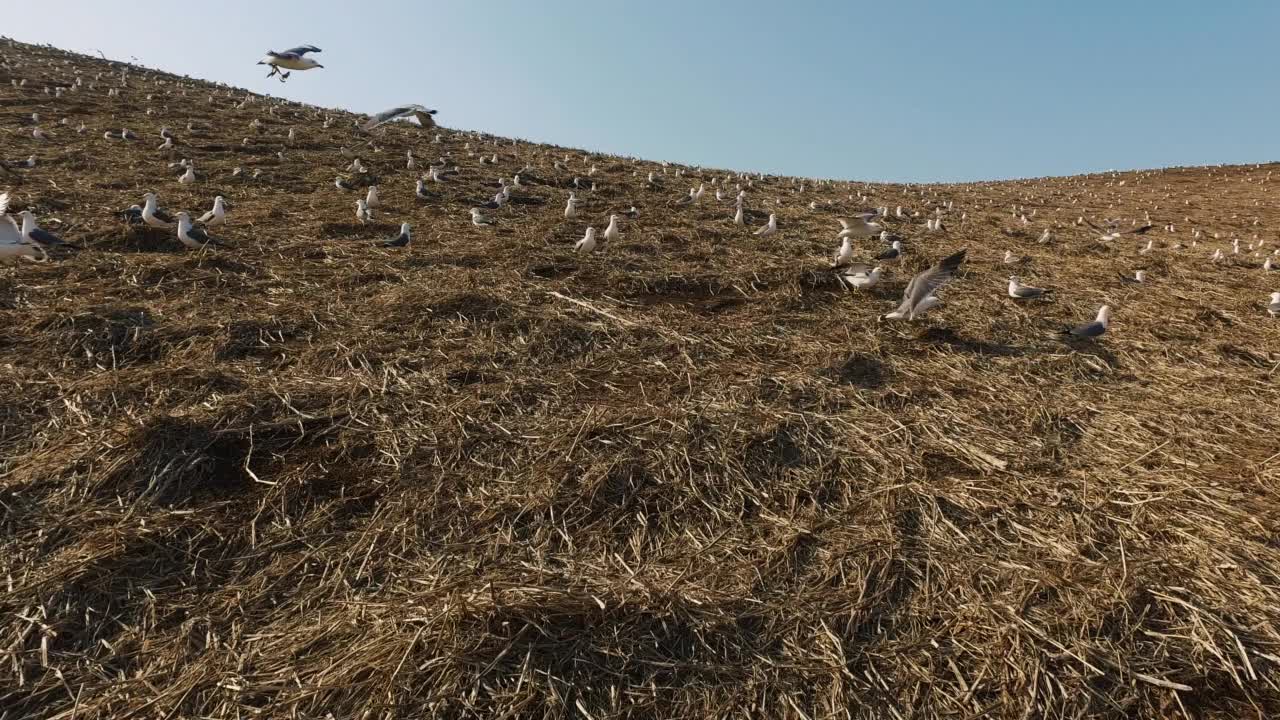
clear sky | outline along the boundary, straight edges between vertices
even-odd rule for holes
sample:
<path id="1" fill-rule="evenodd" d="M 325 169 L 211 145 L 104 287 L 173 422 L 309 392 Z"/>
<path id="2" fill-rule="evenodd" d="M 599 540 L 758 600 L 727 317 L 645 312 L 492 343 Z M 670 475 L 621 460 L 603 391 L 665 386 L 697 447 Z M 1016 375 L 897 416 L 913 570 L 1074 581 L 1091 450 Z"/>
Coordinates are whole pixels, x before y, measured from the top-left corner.
<path id="1" fill-rule="evenodd" d="M 779 1 L 769 0 L 363 0 L 173 2 L 82 0 L 0 0 L 5 35 L 121 59 L 308 102 L 369 113 L 411 101 L 437 108 L 443 125 L 651 159 L 794 175 L 879 180 L 942 181 L 1071 174 L 1102 169 L 1280 160 L 1280 60 L 1276 53 L 1280 3 L 1273 0 L 981 0 Z M 254 64 L 264 51 L 308 43 L 320 46 L 323 69 L 298 73 L 282 86 Z"/>

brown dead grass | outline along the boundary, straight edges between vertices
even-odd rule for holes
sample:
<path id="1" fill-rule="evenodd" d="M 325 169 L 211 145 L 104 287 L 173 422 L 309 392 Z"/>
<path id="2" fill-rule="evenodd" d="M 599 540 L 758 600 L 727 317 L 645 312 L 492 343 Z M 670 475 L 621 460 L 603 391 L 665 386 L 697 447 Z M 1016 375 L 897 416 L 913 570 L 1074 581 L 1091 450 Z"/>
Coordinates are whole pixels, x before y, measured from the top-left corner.
<path id="1" fill-rule="evenodd" d="M 642 180 L 657 165 L 446 131 L 442 146 L 408 127 L 382 129 L 363 152 L 387 203 L 375 229 L 352 225 L 354 196 L 332 188 L 341 146 L 360 147 L 348 114 L 259 101 L 238 109 L 246 93 L 135 69 L 116 99 L 120 65 L 7 42 L 0 82 L 5 158 L 38 154 L 41 166 L 0 180 L 85 251 L 60 261 L 0 271 L 0 705 L 10 717 L 868 717 L 1266 717 L 1280 714 L 1279 326 L 1261 308 L 1276 281 L 1251 266 L 1205 267 L 1212 243 L 1142 258 L 1129 238 L 1104 247 L 1069 224 L 1079 215 L 1176 222 L 1175 240 L 1189 242 L 1190 227 L 1276 243 L 1277 217 L 1269 167 L 1193 168 L 974 185 L 870 186 L 871 204 L 927 209 L 953 199 L 947 233 L 921 235 L 919 220 L 902 226 L 910 253 L 879 289 L 846 295 L 823 270 L 837 216 L 863 207 L 843 184 L 800 190 L 789 178 L 756 181 L 749 207 L 779 213 L 783 233 L 762 241 L 729 223 L 726 206 L 671 207 L 693 179 L 726 176 L 692 169 L 654 192 Z M 204 211 L 218 193 L 233 203 L 229 251 L 192 255 L 167 236 L 128 231 L 110 216 L 151 188 L 171 210 Z M 911 270 L 965 245 L 970 259 L 929 322 L 913 327 L 877 323 Z M 498 229 L 471 227 L 465 210 L 528 163 L 542 180 L 524 193 L 547 202 L 502 209 Z M 411 147 L 422 164 L 448 152 L 462 173 L 430 203 L 415 202 L 402 154 Z M 1003 297 L 1005 248 L 1033 258 L 1018 274 L 1058 290 L 1055 301 L 1017 306 Z M 1051 335 L 1106 301 L 1117 309 L 1112 333 L 1094 347 L 1069 348 Z M 585 225 L 635 204 L 643 215 L 591 258 L 570 252 Z M 156 149 L 160 125 L 172 126 L 203 179 L 183 187 Z M 582 222 L 561 217 L 571 179 L 599 166 Z M 375 248 L 404 219 L 416 227 L 406 252 Z M 19 120 L 38 110 L 57 140 L 39 145 Z M 77 71 L 98 86 L 55 99 L 43 87 L 69 84 Z M 1137 290 L 1115 273 L 1149 266 L 1153 282 Z M 127 126 L 144 138 L 130 145 L 101 139 L 102 131 Z M 1031 229 L 1014 226 L 1011 205 L 1040 209 Z M 1055 245 L 1034 243 L 1046 223 L 1061 225 Z M 481 167 L 463 145 L 500 157 Z"/>

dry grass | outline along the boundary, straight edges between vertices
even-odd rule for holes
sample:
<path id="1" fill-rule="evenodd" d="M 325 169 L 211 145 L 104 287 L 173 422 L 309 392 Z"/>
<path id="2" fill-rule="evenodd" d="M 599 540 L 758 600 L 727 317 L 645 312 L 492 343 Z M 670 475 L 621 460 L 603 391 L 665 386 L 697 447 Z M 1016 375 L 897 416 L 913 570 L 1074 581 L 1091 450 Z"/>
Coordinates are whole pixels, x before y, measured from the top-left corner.
<path id="1" fill-rule="evenodd" d="M 1278 218 L 1267 167 L 1196 168 L 977 185 L 874 186 L 870 204 L 928 209 L 953 199 L 948 232 L 921 235 L 922 220 L 903 225 L 909 255 L 878 289 L 848 295 L 824 272 L 837 216 L 861 208 L 844 185 L 805 189 L 779 177 L 755 182 L 748 207 L 778 212 L 783 232 L 763 241 L 730 224 L 726 206 L 671 207 L 693 178 L 725 176 L 691 169 L 656 192 L 643 185 L 652 164 L 569 151 L 572 172 L 552 169 L 566 150 L 446 132 L 443 145 L 405 126 L 379 130 L 365 161 L 382 182 L 384 227 L 352 226 L 355 195 L 332 188 L 341 146 L 359 146 L 346 113 L 327 131 L 311 107 L 250 105 L 202 83 L 135 70 L 118 98 L 105 97 L 119 66 L 23 44 L 4 44 L 0 83 L 5 156 L 42 160 L 0 184 L 86 250 L 61 261 L 0 271 L 0 705 L 6 718 L 831 717 L 1266 717 L 1280 715 L 1279 327 L 1261 308 L 1276 281 L 1244 263 L 1205 267 L 1213 243 L 1139 257 L 1136 239 L 1101 245 L 1069 224 L 1079 215 L 1176 222 L 1176 240 L 1189 243 L 1190 226 L 1275 243 Z M 110 216 L 151 188 L 170 209 L 206 210 L 217 193 L 232 202 L 229 251 L 193 255 L 167 236 L 128 230 Z M 926 324 L 877 324 L 911 270 L 964 245 L 971 258 Z M 473 228 L 465 209 L 528 163 L 543 181 L 524 193 L 547 202 L 504 208 L 498 229 Z M 402 154 L 411 147 L 423 164 L 449 151 L 462 173 L 430 203 L 417 203 Z M 1032 256 L 1019 275 L 1058 290 L 1055 301 L 1017 306 L 1003 296 L 1005 248 Z M 1117 308 L 1112 333 L 1094 347 L 1066 347 L 1052 333 L 1106 302 Z M 634 204 L 643 215 L 591 258 L 570 252 L 585 225 Z M 183 187 L 156 148 L 160 125 L 172 126 L 203 180 Z M 583 222 L 561 217 L 571 178 L 598 166 Z M 73 71 L 108 73 L 95 90 L 45 96 L 44 85 L 69 84 Z M 417 230 L 406 252 L 373 247 L 404 220 Z M 57 140 L 39 144 L 18 121 L 38 110 Z M 1148 266 L 1153 282 L 1135 289 L 1115 273 Z M 1014 226 L 1012 204 L 1040 209 L 1030 229 Z M 144 138 L 129 145 L 100 138 L 124 125 Z M 462 149 L 466 142 L 500 160 L 482 167 Z M 1048 222 L 1062 226 L 1053 246 L 1034 243 Z M 258 180 L 231 178 L 234 166 L 263 170 Z"/>

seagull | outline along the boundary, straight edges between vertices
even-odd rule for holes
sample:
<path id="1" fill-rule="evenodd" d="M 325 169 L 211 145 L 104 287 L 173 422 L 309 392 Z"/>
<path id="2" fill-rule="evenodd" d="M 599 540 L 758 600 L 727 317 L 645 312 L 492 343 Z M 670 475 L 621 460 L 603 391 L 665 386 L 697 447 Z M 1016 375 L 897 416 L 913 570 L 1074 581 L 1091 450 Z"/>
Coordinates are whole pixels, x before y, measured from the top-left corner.
<path id="1" fill-rule="evenodd" d="M 398 248 L 408 246 L 411 240 L 411 227 L 409 223 L 402 223 L 399 234 L 393 239 L 382 243 L 382 247 L 391 248 Z"/>
<path id="2" fill-rule="evenodd" d="M 581 253 L 592 253 L 596 247 L 596 231 L 594 227 L 587 227 L 584 237 L 577 242 L 574 247 L 575 251 Z"/>
<path id="3" fill-rule="evenodd" d="M 496 220 L 484 214 L 481 208 L 473 207 L 470 211 L 472 224 L 476 226 L 495 225 L 497 224 Z"/>
<path id="4" fill-rule="evenodd" d="M 37 223 L 34 214 L 29 210 L 23 210 L 19 215 L 22 219 L 21 233 L 24 242 L 46 248 L 57 246 L 75 247 L 52 234 L 40 228 Z"/>
<path id="5" fill-rule="evenodd" d="M 1132 277 L 1121 274 L 1120 278 L 1123 282 L 1130 283 L 1141 283 L 1145 282 L 1146 276 L 1146 270 L 1137 270 Z"/>
<path id="6" fill-rule="evenodd" d="M 208 227 L 212 227 L 226 224 L 224 198 L 220 195 L 215 197 L 213 208 L 198 219 L 198 222 Z"/>
<path id="7" fill-rule="evenodd" d="M 771 213 L 767 225 L 755 231 L 754 235 L 758 237 L 767 237 L 777 233 L 778 229 L 777 226 L 776 215 Z"/>
<path id="8" fill-rule="evenodd" d="M 571 219 L 577 216 L 577 200 L 575 194 L 571 191 L 564 212 L 564 217 L 567 219 Z"/>
<path id="9" fill-rule="evenodd" d="M 631 206 L 628 210 L 623 213 L 630 219 L 634 219 L 639 217 L 640 213 L 635 206 Z"/>
<path id="10" fill-rule="evenodd" d="M 1269 314 L 1273 317 L 1280 316 L 1280 292 L 1273 292 L 1270 296 L 1270 301 L 1267 307 Z"/>
<path id="11" fill-rule="evenodd" d="M 194 183 L 196 179 L 193 165 L 188 165 L 184 174 L 179 178 L 179 182 L 183 184 L 190 184 Z"/>
<path id="12" fill-rule="evenodd" d="M 853 257 L 853 249 L 849 238 L 846 237 L 841 240 L 841 244 L 833 258 L 833 266 L 841 266 L 850 262 Z"/>
<path id="13" fill-rule="evenodd" d="M 334 185 L 339 189 L 348 191 L 355 190 L 355 187 L 345 180 L 340 176 L 338 176 L 335 181 Z"/>
<path id="14" fill-rule="evenodd" d="M 878 215 L 875 213 L 864 213 L 854 216 L 853 220 L 838 219 L 842 229 L 837 238 L 855 237 L 871 237 L 880 233 L 884 230 L 883 226 L 869 221 Z"/>
<path id="15" fill-rule="evenodd" d="M 611 242 L 616 241 L 620 238 L 619 217 L 618 215 L 610 215 L 609 223 L 603 234 L 604 239 Z"/>
<path id="16" fill-rule="evenodd" d="M 438 110 L 428 109 L 421 105 L 406 105 L 389 109 L 376 114 L 363 124 L 360 129 L 367 132 L 381 125 L 398 119 L 412 117 L 416 119 L 418 125 L 422 128 L 431 128 L 437 126 L 433 117 Z"/>
<path id="17" fill-rule="evenodd" d="M 356 204 L 356 220 L 362 224 L 372 221 L 372 213 L 367 204 L 366 200 L 362 199 L 357 199 Z"/>
<path id="18" fill-rule="evenodd" d="M 899 258 L 902 252 L 902 245 L 900 240 L 894 240 L 890 248 L 884 251 L 876 257 L 876 260 L 886 261 Z"/>
<path id="19" fill-rule="evenodd" d="M 904 319 L 911 321 L 939 302 L 933 293 L 952 278 L 954 274 L 966 257 L 967 249 L 962 249 L 952 255 L 945 258 L 929 268 L 915 275 L 905 288 L 902 302 L 897 309 L 890 313 L 881 316 L 880 320 L 893 319 Z"/>
<path id="20" fill-rule="evenodd" d="M 24 235 L 13 218 L 6 214 L 9 201 L 9 193 L 0 193 L 0 263 L 11 264 L 19 257 L 26 257 L 33 260 L 44 261 L 48 260 L 48 255 L 41 246 L 30 243 L 24 240 Z"/>
<path id="21" fill-rule="evenodd" d="M 37 164 L 37 159 L 35 155 L 31 155 L 26 160 L 11 161 L 5 165 L 20 168 L 34 168 Z"/>
<path id="22" fill-rule="evenodd" d="M 415 196 L 421 200 L 427 200 L 431 199 L 431 195 L 426 190 L 424 181 L 420 178 L 416 180 Z"/>
<path id="23" fill-rule="evenodd" d="M 178 212 L 178 238 L 183 245 L 190 249 L 202 249 L 210 245 L 223 246 L 223 243 L 209 236 L 202 228 L 194 227 L 189 216 L 186 212 Z"/>
<path id="24" fill-rule="evenodd" d="M 744 208 L 740 202 L 737 206 L 734 218 L 733 219 L 734 224 L 739 225 L 745 225 Z"/>
<path id="25" fill-rule="evenodd" d="M 1026 256 L 1019 257 L 1014 255 L 1011 250 L 1006 250 L 1003 259 L 1004 264 L 1017 264 L 1027 262 L 1030 258 Z"/>
<path id="26" fill-rule="evenodd" d="M 865 289 L 875 286 L 880 280 L 882 273 L 882 268 L 878 266 L 873 269 L 862 263 L 857 263 L 847 266 L 837 277 L 838 281 L 847 289 Z"/>
<path id="27" fill-rule="evenodd" d="M 1092 322 L 1072 328 L 1064 329 L 1059 333 L 1072 338 L 1083 338 L 1090 339 L 1099 337 L 1106 332 L 1111 313 L 1111 308 L 1105 305 L 1099 308 L 1096 320 Z"/>
<path id="28" fill-rule="evenodd" d="M 157 198 L 155 194 L 149 192 L 144 195 L 145 200 L 142 212 L 142 218 L 145 223 L 152 227 L 164 229 L 172 228 L 175 222 L 174 218 L 164 210 L 159 208 L 157 204 Z"/>
<path id="29" fill-rule="evenodd" d="M 307 53 L 320 53 L 320 49 L 312 45 L 307 45 L 289 49 L 279 53 L 269 50 L 264 58 L 256 64 L 272 66 L 267 78 L 278 75 L 282 84 L 290 75 L 289 71 L 283 73 L 281 69 L 302 71 L 324 67 L 315 60 L 306 56 Z"/>
<path id="30" fill-rule="evenodd" d="M 1023 285 L 1018 277 L 1014 276 L 1009 276 L 1008 293 L 1009 297 L 1016 299 L 1029 299 L 1043 297 L 1053 292 L 1051 290 Z"/>
<path id="31" fill-rule="evenodd" d="M 143 224 L 143 208 L 139 205 L 135 204 L 116 214 L 129 225 L 139 224 Z"/>
<path id="32" fill-rule="evenodd" d="M 1048 244 L 1052 239 L 1052 234 L 1050 229 L 1046 228 L 1043 232 L 1038 240 L 1039 244 Z"/>
<path id="33" fill-rule="evenodd" d="M 369 187 L 366 198 L 366 205 L 372 209 L 378 207 L 380 203 L 377 186 L 374 185 Z"/>

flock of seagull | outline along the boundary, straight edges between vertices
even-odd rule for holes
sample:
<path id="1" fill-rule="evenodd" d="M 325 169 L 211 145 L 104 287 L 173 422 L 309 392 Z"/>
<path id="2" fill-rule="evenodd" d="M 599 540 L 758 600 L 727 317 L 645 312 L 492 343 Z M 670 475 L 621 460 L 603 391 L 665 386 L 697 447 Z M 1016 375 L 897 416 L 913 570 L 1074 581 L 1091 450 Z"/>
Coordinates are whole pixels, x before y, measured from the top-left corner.
<path id="1" fill-rule="evenodd" d="M 839 220 L 838 245 L 828 269 L 848 291 L 866 290 L 880 283 L 887 264 L 900 260 L 906 252 L 903 237 L 889 230 L 887 220 L 903 220 L 899 230 L 922 213 L 880 207 Z M 215 197 L 212 208 L 194 220 L 189 213 L 165 211 L 154 192 L 147 192 L 140 203 L 123 210 L 120 215 L 128 224 L 174 232 L 183 247 L 200 251 L 226 245 L 208 230 L 226 225 L 229 206 L 222 196 Z M 42 228 L 30 209 L 18 213 L 21 224 L 8 213 L 10 195 L 3 192 L 0 196 L 0 263 L 11 263 L 19 259 L 47 262 L 53 249 L 80 249 Z M 962 248 L 911 277 L 899 305 L 880 319 L 914 321 L 941 303 L 937 292 L 955 277 L 968 252 Z M 491 199 L 469 208 L 471 223 L 478 227 L 491 227 L 500 223 L 499 211 L 520 198 L 514 194 L 536 178 L 535 169 L 527 165 L 510 179 L 499 178 L 499 191 Z M 279 52 L 271 51 L 259 62 L 283 83 L 293 72 L 325 67 L 308 55 L 322 51 L 311 44 Z M 404 119 L 424 130 L 436 127 L 436 111 L 413 103 L 374 114 L 356 127 L 363 134 L 385 124 Z M 600 241 L 613 242 L 622 237 L 622 220 L 640 215 L 634 204 L 628 210 L 610 215 L 603 233 L 590 226 L 573 247 L 576 253 L 593 253 L 600 249 Z M 711 180 L 717 202 L 735 202 L 734 225 L 747 225 L 746 199 L 758 176 L 740 174 L 736 193 L 728 189 L 729 178 Z M 1110 242 L 1127 235 L 1145 235 L 1154 228 L 1149 216 L 1143 225 L 1122 230 L 1118 219 L 1097 224 L 1081 216 L 1074 224 L 1092 229 L 1100 242 Z M 460 171 L 444 157 L 427 165 L 425 177 L 416 178 L 415 197 L 420 200 L 434 199 L 426 183 L 443 183 Z M 1112 308 L 1103 304 L 1093 320 L 1061 331 L 1071 339 L 1091 340 L 1107 332 Z M 1018 275 L 1009 275 L 1007 295 L 1016 301 L 1031 301 L 1048 297 L 1053 290 L 1024 284 Z M 355 200 L 357 223 L 370 223 L 381 204 L 378 185 L 370 184 L 364 197 Z M 955 210 L 949 201 L 926 218 L 925 233 L 944 232 L 943 214 Z M 670 202 L 674 208 L 699 204 L 707 191 L 705 182 Z M 381 243 L 384 248 L 406 248 L 412 241 L 412 226 L 405 221 L 396 236 Z M 11 173 L 36 167 L 40 162 L 36 153 L 24 159 L 0 163 L 0 170 Z M 854 243 L 877 238 L 883 245 L 869 260 L 858 259 Z M 583 202 L 574 190 L 569 192 L 563 215 L 569 221 L 579 216 Z M 769 212 L 767 222 L 752 233 L 759 239 L 779 233 L 777 215 Z M 368 172 L 358 154 L 342 147 L 341 154 L 352 161 L 345 169 L 358 175 Z M 52 133 L 41 128 L 39 114 L 31 115 L 31 137 L 38 142 L 51 141 Z M 178 181 L 186 185 L 197 181 L 194 164 L 186 160 L 170 165 L 184 169 Z M 339 175 L 333 184 L 341 193 L 359 190 L 359 183 Z M 118 132 L 106 131 L 104 139 L 127 141 L 138 139 L 127 127 Z M 174 152 L 176 136 L 164 127 L 160 149 Z M 644 184 L 651 190 L 662 190 L 664 178 L 650 171 Z M 1275 292 L 1265 307 L 1271 316 L 1280 316 L 1280 292 Z M 575 177 L 571 185 L 582 192 L 596 189 L 594 180 Z M 1263 270 L 1280 270 L 1279 249 L 1264 261 Z M 1121 276 L 1127 283 L 1147 282 L 1147 271 L 1138 269 L 1132 276 Z M 1008 265 L 1018 265 L 1026 260 L 1006 250 L 1003 262 Z M 1025 211 L 1015 206 L 1013 215 L 1024 225 L 1032 224 Z M 415 170 L 419 165 L 411 150 L 406 153 L 406 169 Z M 480 154 L 480 165 L 495 165 L 499 156 Z M 1037 241 L 1046 245 L 1054 239 L 1052 231 L 1046 228 Z M 557 170 L 568 170 L 569 155 L 554 164 Z M 1219 263 L 1226 255 L 1218 248 L 1210 260 Z M 120 76 L 120 86 L 128 86 L 129 68 Z M 79 75 L 70 89 L 75 91 L 84 85 Z M 1240 254 L 1240 240 L 1233 241 L 1232 254 Z M 1150 252 L 1155 246 L 1151 240 L 1139 254 Z M 1194 230 L 1192 246 L 1204 235 Z M 60 96 L 69 86 L 59 86 L 54 93 Z M 871 198 L 861 192 L 857 198 L 864 203 Z M 107 93 L 115 97 L 119 88 L 112 87 Z M 293 141 L 296 131 L 290 128 L 288 138 Z M 325 119 L 323 127 L 330 127 L 333 119 Z M 661 175 L 667 175 L 668 167 L 664 162 Z M 467 142 L 468 156 L 476 155 Z"/>

